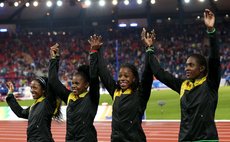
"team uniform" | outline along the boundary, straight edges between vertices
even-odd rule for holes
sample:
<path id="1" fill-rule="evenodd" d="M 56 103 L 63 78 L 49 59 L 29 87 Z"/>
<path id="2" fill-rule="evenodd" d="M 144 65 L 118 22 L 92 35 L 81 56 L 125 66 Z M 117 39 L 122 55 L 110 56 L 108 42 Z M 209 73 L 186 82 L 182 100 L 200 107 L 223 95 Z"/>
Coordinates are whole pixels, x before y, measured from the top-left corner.
<path id="1" fill-rule="evenodd" d="M 92 59 L 98 59 L 98 71 L 102 82 L 108 91 L 111 96 L 113 100 L 112 124 L 112 128 L 111 141 L 114 142 L 146 142 L 146 137 L 143 130 L 141 125 L 142 123 L 142 117 L 146 108 L 147 102 L 149 98 L 151 90 L 152 81 L 153 81 L 151 72 L 147 65 L 146 64 L 145 69 L 142 76 L 142 79 L 140 87 L 136 90 L 135 91 L 128 89 L 124 92 L 122 92 L 118 89 L 118 85 L 111 75 L 107 69 L 106 65 L 104 63 L 103 55 L 98 56 L 101 54 L 97 52 L 93 54 L 90 55 L 95 57 Z"/>
<path id="2" fill-rule="evenodd" d="M 51 95 L 51 94 L 50 90 L 47 97 L 43 97 L 43 96 L 36 100 L 34 104 L 26 109 L 23 109 L 18 103 L 15 98 L 13 94 L 9 94 L 6 99 L 6 100 L 8 104 L 12 110 L 17 116 L 21 118 L 28 119 L 27 137 L 27 141 L 30 142 L 54 142 L 51 132 L 51 123 L 53 115 L 55 111 L 56 105 L 56 99 L 53 98 L 54 95 Z"/>
<path id="3" fill-rule="evenodd" d="M 97 142 L 97 133 L 95 128 L 93 124 L 96 114 L 99 102 L 99 80 L 97 74 L 97 70 L 94 71 L 95 73 L 92 72 L 92 66 L 94 66 L 97 61 L 98 60 L 93 60 L 94 62 L 90 62 L 90 88 L 88 92 L 83 93 L 79 95 L 79 97 L 76 96 L 61 83 L 58 78 L 58 69 L 59 59 L 51 59 L 50 62 L 51 65 L 49 70 L 50 74 L 49 78 L 52 82 L 51 86 L 56 89 L 55 90 L 55 91 L 60 98 L 67 104 L 67 118 L 66 137 L 66 141 L 69 142 Z"/>
<path id="4" fill-rule="evenodd" d="M 157 60 L 154 55 L 154 52 L 150 50 L 147 54 L 149 63 L 151 67 L 152 72 L 156 77 L 158 79 L 163 83 L 175 91 L 180 94 L 181 119 L 179 137 L 179 141 L 187 141 L 189 142 L 194 141 L 198 142 L 205 141 L 214 142 L 218 141 L 218 135 L 216 127 L 214 120 L 216 107 L 217 107 L 218 97 L 218 90 L 220 82 L 220 62 L 219 51 L 218 47 L 216 43 L 215 33 L 211 33 L 213 34 L 209 34 L 211 48 L 210 53 L 208 60 L 208 73 L 205 77 L 191 81 L 192 80 L 187 80 L 176 78 L 172 75 L 161 68 Z"/>

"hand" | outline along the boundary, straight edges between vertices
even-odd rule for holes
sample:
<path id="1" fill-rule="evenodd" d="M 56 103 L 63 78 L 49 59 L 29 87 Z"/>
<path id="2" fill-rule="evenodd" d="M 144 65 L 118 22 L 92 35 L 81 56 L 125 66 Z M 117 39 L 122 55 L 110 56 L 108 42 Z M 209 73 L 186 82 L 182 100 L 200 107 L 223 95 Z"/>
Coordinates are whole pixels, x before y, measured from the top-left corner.
<path id="1" fill-rule="evenodd" d="M 59 48 L 59 44 L 57 43 L 51 47 L 50 48 L 50 57 L 53 59 L 59 56 L 60 56 L 60 55 L 59 51 L 60 53 Z"/>
<path id="2" fill-rule="evenodd" d="M 156 37 L 156 33 L 155 35 L 154 29 L 150 32 L 152 33 L 146 32 L 146 30 L 144 27 L 141 34 L 141 38 L 146 47 L 150 47 L 154 44 Z"/>
<path id="3" fill-rule="evenodd" d="M 212 11 L 208 10 L 210 9 L 205 9 L 204 16 L 204 22 L 208 30 L 209 31 L 213 31 L 214 27 L 215 20 L 215 16 Z"/>
<path id="4" fill-rule="evenodd" d="M 91 50 L 97 50 L 101 47 L 103 43 L 102 42 L 102 37 L 101 36 L 97 36 L 95 33 L 92 37 L 91 35 L 90 38 L 88 41 L 91 47 Z"/>
<path id="5" fill-rule="evenodd" d="M 8 94 L 12 94 L 14 91 L 14 87 L 12 82 L 10 81 L 6 83 L 6 85 L 8 89 Z"/>

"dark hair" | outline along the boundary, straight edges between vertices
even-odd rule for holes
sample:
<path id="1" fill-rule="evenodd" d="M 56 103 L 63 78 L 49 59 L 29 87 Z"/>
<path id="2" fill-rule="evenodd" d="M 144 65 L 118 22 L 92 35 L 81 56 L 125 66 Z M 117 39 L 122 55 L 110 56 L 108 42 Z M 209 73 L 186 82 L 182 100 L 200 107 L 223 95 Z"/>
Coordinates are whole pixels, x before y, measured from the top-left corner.
<path id="1" fill-rule="evenodd" d="M 56 106 L 55 110 L 53 114 L 53 118 L 56 120 L 58 120 L 58 121 L 62 119 L 62 115 L 61 111 L 62 101 L 59 97 L 56 97 Z"/>
<path id="2" fill-rule="evenodd" d="M 134 84 L 133 82 L 131 85 L 131 89 L 134 91 L 138 88 L 139 84 L 139 75 L 136 67 L 132 64 L 129 63 L 125 63 L 121 65 L 120 68 L 129 68 L 133 74 L 135 78 Z"/>
<path id="3" fill-rule="evenodd" d="M 203 72 L 205 75 L 207 74 L 208 70 L 206 69 L 208 69 L 207 65 L 207 61 L 205 57 L 203 55 L 199 54 L 193 54 L 189 56 L 195 58 L 197 62 L 200 66 L 204 66 L 205 68 Z"/>
<path id="4" fill-rule="evenodd" d="M 41 86 L 43 90 L 45 90 L 46 92 L 47 86 L 48 78 L 43 76 L 40 76 L 35 79 L 36 80 L 37 80 Z"/>
<path id="5" fill-rule="evenodd" d="M 79 66 L 76 73 L 74 73 L 74 75 L 78 75 L 82 76 L 85 80 L 86 82 L 90 82 L 90 78 L 89 67 L 88 65 L 82 65 L 80 66 Z"/>

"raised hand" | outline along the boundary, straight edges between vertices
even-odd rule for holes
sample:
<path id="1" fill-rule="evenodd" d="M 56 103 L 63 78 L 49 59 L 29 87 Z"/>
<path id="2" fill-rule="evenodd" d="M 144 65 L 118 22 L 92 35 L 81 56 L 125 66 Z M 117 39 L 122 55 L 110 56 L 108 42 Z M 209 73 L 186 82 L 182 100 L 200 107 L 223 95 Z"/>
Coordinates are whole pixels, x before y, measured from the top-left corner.
<path id="1" fill-rule="evenodd" d="M 145 31 L 147 30 L 144 28 L 143 29 L 141 35 L 141 39 L 145 45 L 146 47 L 150 47 L 154 44 L 156 37 L 156 33 L 155 35 L 154 28 L 150 33 Z"/>
<path id="2" fill-rule="evenodd" d="M 215 20 L 215 16 L 212 11 L 208 10 L 210 9 L 205 9 L 204 14 L 204 22 L 208 30 L 209 31 L 213 31 L 214 27 Z"/>
<path id="3" fill-rule="evenodd" d="M 6 83 L 6 85 L 8 89 L 8 94 L 12 94 L 14 91 L 14 86 L 12 82 L 10 81 Z"/>
<path id="4" fill-rule="evenodd" d="M 60 56 L 60 55 L 59 51 L 60 53 L 59 48 L 59 44 L 57 43 L 51 47 L 50 48 L 50 56 L 51 58 L 55 58 L 59 56 Z"/>
<path id="5" fill-rule="evenodd" d="M 102 42 L 102 37 L 95 34 L 92 36 L 90 36 L 90 39 L 88 41 L 91 47 L 91 50 L 97 50 L 101 47 L 103 43 Z"/>

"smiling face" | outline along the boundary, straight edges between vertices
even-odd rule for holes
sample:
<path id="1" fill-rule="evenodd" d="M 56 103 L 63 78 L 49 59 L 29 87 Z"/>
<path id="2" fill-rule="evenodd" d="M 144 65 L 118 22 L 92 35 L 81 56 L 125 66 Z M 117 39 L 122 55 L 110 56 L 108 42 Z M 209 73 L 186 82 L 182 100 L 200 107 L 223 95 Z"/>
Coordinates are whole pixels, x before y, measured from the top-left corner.
<path id="1" fill-rule="evenodd" d="M 132 69 L 130 69 L 127 67 L 123 67 L 121 68 L 120 69 L 118 78 L 118 82 L 122 90 L 123 91 L 124 91 L 129 88 L 131 88 L 131 85 L 134 83 L 135 79 L 134 75 L 131 70 Z"/>
<path id="2" fill-rule="evenodd" d="M 186 62 L 186 68 L 185 66 L 186 75 L 187 79 L 195 79 L 202 78 L 204 76 L 203 71 L 204 73 L 204 69 L 205 67 L 200 65 L 197 61 L 198 60 L 194 57 L 189 57 Z"/>
<path id="3" fill-rule="evenodd" d="M 41 85 L 40 84 L 37 80 L 33 80 L 30 85 L 31 89 L 31 91 L 33 99 L 37 99 L 40 98 L 43 94 L 44 96 L 45 90 L 43 90 Z"/>
<path id="4" fill-rule="evenodd" d="M 87 89 L 89 85 L 89 83 L 83 78 L 84 77 L 79 74 L 76 75 L 74 75 L 72 80 L 72 84 L 71 89 L 72 87 L 72 93 L 73 91 L 74 95 L 79 95 L 86 91 L 87 91 Z"/>

